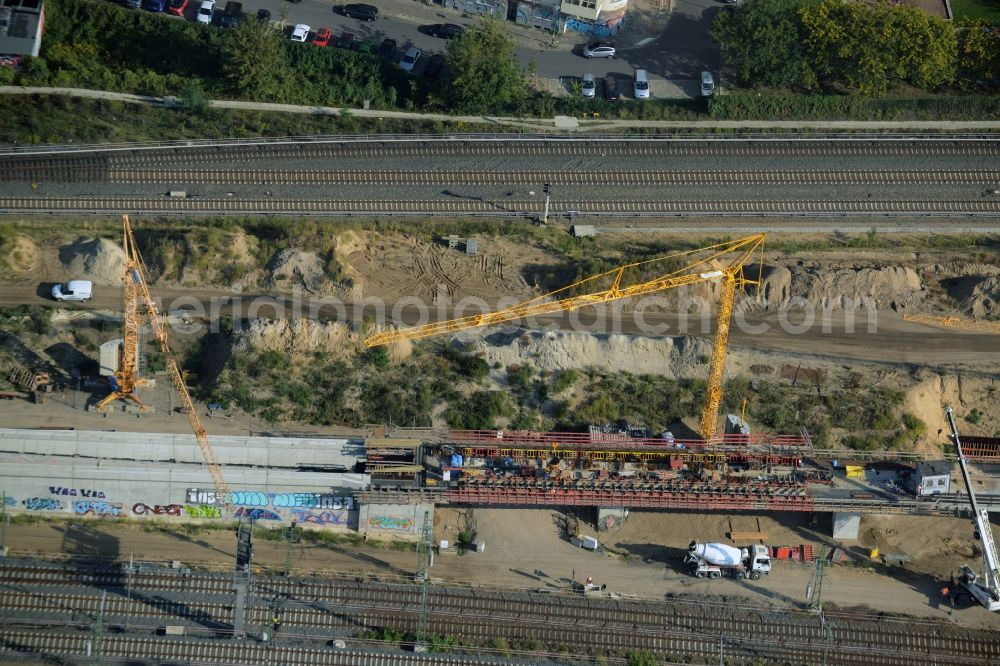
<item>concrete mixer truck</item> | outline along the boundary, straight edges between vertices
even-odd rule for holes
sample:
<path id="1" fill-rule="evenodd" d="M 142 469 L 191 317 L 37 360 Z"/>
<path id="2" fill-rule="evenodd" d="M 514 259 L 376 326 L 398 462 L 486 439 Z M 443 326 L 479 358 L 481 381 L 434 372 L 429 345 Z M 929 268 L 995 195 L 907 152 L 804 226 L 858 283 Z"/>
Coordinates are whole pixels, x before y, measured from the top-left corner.
<path id="1" fill-rule="evenodd" d="M 692 540 L 689 545 L 685 562 L 691 565 L 693 575 L 700 578 L 720 578 L 724 575 L 729 575 L 738 580 L 748 577 L 754 580 L 770 573 L 771 567 L 770 555 L 767 546 L 755 545 L 745 548 L 739 548 L 719 543 L 710 543 L 702 544 Z"/>

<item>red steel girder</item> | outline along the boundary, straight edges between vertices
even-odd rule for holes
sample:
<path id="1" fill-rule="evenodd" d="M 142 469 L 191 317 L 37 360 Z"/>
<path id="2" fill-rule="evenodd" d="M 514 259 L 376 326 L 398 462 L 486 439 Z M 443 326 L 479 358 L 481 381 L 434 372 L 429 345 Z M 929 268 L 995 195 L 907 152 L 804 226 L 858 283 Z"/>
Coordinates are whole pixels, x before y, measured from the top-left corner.
<path id="1" fill-rule="evenodd" d="M 532 488 L 462 488 L 443 492 L 444 498 L 451 503 L 533 506 L 614 506 L 634 508 L 661 508 L 703 510 L 755 511 L 813 511 L 814 499 L 808 496 L 762 496 L 750 497 L 725 494 L 703 493 L 670 493 L 606 490 L 537 489 Z"/>

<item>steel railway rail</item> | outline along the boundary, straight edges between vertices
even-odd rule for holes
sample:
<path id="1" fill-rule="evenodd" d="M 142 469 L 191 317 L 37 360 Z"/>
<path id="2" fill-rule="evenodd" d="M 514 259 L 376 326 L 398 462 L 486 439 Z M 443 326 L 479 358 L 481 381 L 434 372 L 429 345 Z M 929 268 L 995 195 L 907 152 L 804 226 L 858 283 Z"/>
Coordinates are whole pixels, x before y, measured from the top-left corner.
<path id="1" fill-rule="evenodd" d="M 446 216 L 463 215 L 493 217 L 536 217 L 541 215 L 540 204 L 536 201 L 501 199 L 490 201 L 475 199 L 437 200 L 314 199 L 179 197 L 141 197 L 108 195 L 69 197 L 22 197 L 0 196 L 0 213 L 78 213 L 115 214 L 124 211 L 135 214 L 202 214 L 346 216 L 353 215 L 399 215 Z M 915 216 L 957 217 L 994 217 L 1000 214 L 1000 198 L 993 199 L 944 201 L 935 200 L 913 201 L 850 200 L 838 201 L 637 201 L 633 199 L 617 201 L 556 200 L 552 202 L 552 216 L 587 217 L 697 216 L 701 217 L 728 216 L 786 215 L 820 217 L 845 217 L 861 215 L 876 215 L 884 217 Z"/>
<path id="2" fill-rule="evenodd" d="M 489 170 L 446 171 L 420 170 L 250 169 L 187 169 L 115 168 L 93 160 L 84 164 L 16 168 L 0 171 L 0 180 L 15 181 L 34 180 L 76 182 L 105 182 L 118 185 L 153 183 L 281 186 L 338 185 L 529 185 L 547 182 L 554 185 L 647 186 L 741 186 L 842 185 L 888 186 L 893 185 L 990 185 L 1000 182 L 1000 172 L 985 169 L 943 170 L 782 170 L 772 171 L 750 170 L 711 170 L 689 171 L 660 170 L 638 171 L 607 170 L 597 171 L 575 170 L 538 171 Z"/>
<path id="3" fill-rule="evenodd" d="M 829 663 L 862 664 L 865 655 L 882 654 L 881 664 L 904 664 L 907 659 L 930 663 L 945 655 L 952 664 L 994 663 L 1000 659 L 1000 645 L 991 640 L 976 639 L 976 632 L 938 623 L 904 623 L 881 617 L 878 624 L 860 615 L 840 615 L 826 632 L 814 616 L 784 612 L 761 613 L 756 608 L 706 602 L 657 604 L 589 599 L 567 599 L 536 595 L 484 593 L 479 590 L 434 589 L 429 606 L 431 631 L 460 635 L 467 640 L 487 641 L 497 636 L 497 626 L 504 626 L 507 638 L 591 646 L 609 645 L 617 649 L 649 649 L 665 654 L 714 654 L 721 636 L 746 656 L 797 657 L 814 664 L 821 648 L 833 644 L 845 657 Z M 421 592 L 415 586 L 378 585 L 344 582 L 262 579 L 257 591 L 258 598 L 283 598 L 282 618 L 289 631 L 300 631 L 303 636 L 341 626 L 393 627 L 413 630 Z M 110 623 L 117 617 L 159 617 L 174 609 L 206 626 L 206 616 L 217 622 L 231 618 L 231 605 L 199 602 L 181 605 L 161 595 L 145 598 L 137 595 L 137 599 L 107 599 L 106 616 Z M 43 595 L 22 590 L 3 604 L 37 612 L 51 605 L 64 614 L 72 607 L 95 615 L 99 601 L 96 589 L 90 596 L 47 592 Z M 178 590 L 167 582 L 171 577 L 185 579 L 184 599 L 210 591 L 231 595 L 229 578 L 203 575 L 181 576 L 160 574 L 161 590 Z M 40 573 L 41 589 L 66 582 L 53 579 L 54 568 L 20 567 L 20 578 L 30 580 Z M 151 583 L 137 578 L 130 590 Z M 267 621 L 262 611 L 258 608 L 257 621 Z M 110 578 L 121 577 L 121 572 L 111 572 Z M 757 640 L 740 640 L 752 634 Z"/>

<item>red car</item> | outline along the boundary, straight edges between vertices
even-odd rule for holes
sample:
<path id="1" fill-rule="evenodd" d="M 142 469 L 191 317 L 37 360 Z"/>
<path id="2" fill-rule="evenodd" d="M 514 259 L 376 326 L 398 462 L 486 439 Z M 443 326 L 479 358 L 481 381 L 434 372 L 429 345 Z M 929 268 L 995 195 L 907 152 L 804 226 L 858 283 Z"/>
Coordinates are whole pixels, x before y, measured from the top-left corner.
<path id="1" fill-rule="evenodd" d="M 317 30 L 312 40 L 312 44 L 323 47 L 328 46 L 332 35 L 330 28 L 322 27 Z"/>
<path id="2" fill-rule="evenodd" d="M 170 0 L 167 8 L 167 12 L 174 15 L 182 16 L 188 4 L 188 0 Z"/>

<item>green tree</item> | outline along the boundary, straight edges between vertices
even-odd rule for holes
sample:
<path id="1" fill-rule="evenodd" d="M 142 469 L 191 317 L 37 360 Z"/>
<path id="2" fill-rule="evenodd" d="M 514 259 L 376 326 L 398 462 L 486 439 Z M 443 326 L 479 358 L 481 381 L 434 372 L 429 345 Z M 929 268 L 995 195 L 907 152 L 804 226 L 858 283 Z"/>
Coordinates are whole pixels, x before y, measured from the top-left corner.
<path id="1" fill-rule="evenodd" d="M 247 20 L 226 31 L 221 46 L 221 62 L 222 72 L 228 87 L 241 97 L 257 100 L 281 100 L 286 82 L 294 78 L 287 56 L 286 45 L 277 31 L 265 22 Z"/>
<path id="2" fill-rule="evenodd" d="M 958 27 L 960 37 L 960 63 L 961 67 L 976 76 L 993 82 L 1000 77 L 1000 31 L 986 19 L 981 18 L 973 21 L 963 20 Z"/>
<path id="3" fill-rule="evenodd" d="M 802 41 L 808 52 L 811 65 L 818 74 L 831 79 L 843 81 L 863 94 L 876 95 L 884 94 L 890 87 L 904 82 L 923 88 L 933 88 L 953 81 L 956 72 L 957 44 L 953 28 L 942 20 L 931 16 L 918 9 L 881 4 L 873 6 L 857 3 L 844 3 L 839 0 L 824 0 L 818 4 L 804 5 L 799 12 L 803 28 Z"/>
<path id="4" fill-rule="evenodd" d="M 201 85 L 198 80 L 189 80 L 181 89 L 178 94 L 178 102 L 181 108 L 199 116 L 207 115 L 210 107 L 209 102 Z"/>
<path id="5" fill-rule="evenodd" d="M 810 86 L 815 85 L 816 78 L 806 58 L 801 42 L 801 21 L 797 11 L 804 5 L 803 0 L 756 0 L 744 4 L 733 11 L 721 12 L 710 28 L 711 37 L 726 48 L 727 64 L 733 68 L 737 79 L 742 85 L 779 87 Z"/>
<path id="6" fill-rule="evenodd" d="M 449 42 L 447 52 L 447 64 L 451 74 L 450 81 L 446 81 L 442 96 L 452 109 L 477 113 L 493 112 L 518 106 L 526 100 L 527 90 L 524 70 L 518 62 L 515 50 L 516 44 L 499 21 L 485 18 L 480 24 Z"/>

